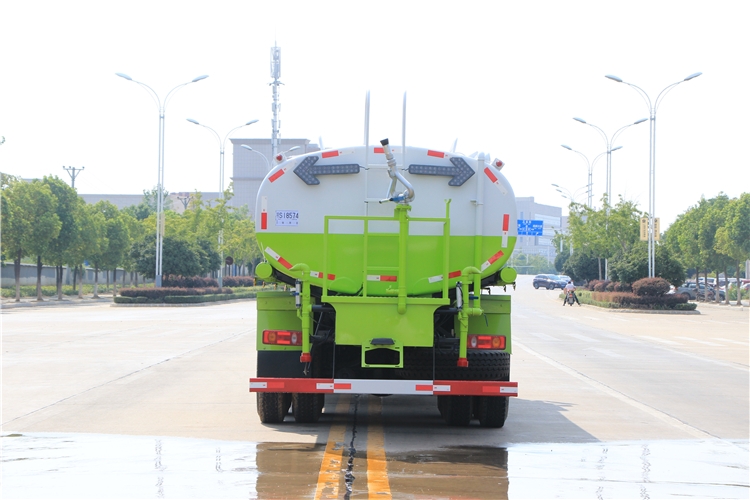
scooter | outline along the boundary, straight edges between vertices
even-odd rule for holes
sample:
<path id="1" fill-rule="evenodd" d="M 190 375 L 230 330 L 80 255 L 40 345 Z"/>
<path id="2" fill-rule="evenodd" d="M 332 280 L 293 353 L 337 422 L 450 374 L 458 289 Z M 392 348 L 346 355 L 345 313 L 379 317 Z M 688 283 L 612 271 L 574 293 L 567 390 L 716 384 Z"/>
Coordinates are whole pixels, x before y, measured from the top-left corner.
<path id="1" fill-rule="evenodd" d="M 572 290 L 568 290 L 564 293 L 566 293 L 566 297 L 565 302 L 571 306 L 573 306 L 575 303 L 574 291 Z"/>

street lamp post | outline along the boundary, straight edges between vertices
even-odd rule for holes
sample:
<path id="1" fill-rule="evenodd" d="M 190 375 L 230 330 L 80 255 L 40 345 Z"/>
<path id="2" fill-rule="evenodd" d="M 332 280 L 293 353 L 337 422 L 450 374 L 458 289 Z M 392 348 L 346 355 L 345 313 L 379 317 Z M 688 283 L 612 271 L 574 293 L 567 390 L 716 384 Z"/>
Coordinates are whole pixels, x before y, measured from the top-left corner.
<path id="1" fill-rule="evenodd" d="M 566 188 L 557 184 L 552 183 L 551 186 L 555 187 L 557 192 L 559 192 L 562 197 L 567 199 L 574 203 L 577 203 L 577 198 L 582 194 L 581 191 L 586 188 L 586 193 L 588 193 L 591 187 L 588 185 L 580 187 L 573 192 Z"/>
<path id="2" fill-rule="evenodd" d="M 646 122 L 646 118 L 641 119 L 622 127 L 615 132 L 610 140 L 606 133 L 598 126 L 588 123 L 584 119 L 577 117 L 572 118 L 581 123 L 586 124 L 596 129 L 601 134 L 605 141 L 607 158 L 606 184 L 607 204 L 607 217 L 609 214 L 609 208 L 612 204 L 611 187 L 611 153 L 616 150 L 620 149 L 623 146 L 619 146 L 616 148 L 612 148 L 612 145 L 620 133 L 631 126 Z M 608 270 L 608 259 L 605 258 L 605 279 L 609 279 Z"/>
<path id="3" fill-rule="evenodd" d="M 165 109 L 171 95 L 179 89 L 185 86 L 199 81 L 208 77 L 208 75 L 201 75 L 188 82 L 178 85 L 168 92 L 163 102 L 152 88 L 144 83 L 133 79 L 127 75 L 122 73 L 114 73 L 118 76 L 127 80 L 138 84 L 148 92 L 154 100 L 159 110 L 159 151 L 158 166 L 157 189 L 157 210 L 156 235 L 155 287 L 162 287 L 162 247 L 164 231 L 163 196 L 164 174 L 164 145 L 165 123 Z"/>
<path id="4" fill-rule="evenodd" d="M 562 147 L 573 152 L 578 154 L 586 160 L 588 169 L 588 197 L 587 204 L 589 208 L 593 208 L 593 169 L 595 165 L 599 158 L 606 154 L 606 151 L 601 153 L 595 157 L 593 161 L 589 162 L 588 157 L 579 151 L 574 150 L 569 146 L 563 144 Z M 613 149 L 612 151 L 619 150 L 622 146 Z"/>
<path id="5" fill-rule="evenodd" d="M 195 120 L 188 118 L 187 121 L 205 128 L 212 132 L 218 141 L 220 149 L 220 184 L 219 186 L 221 199 L 224 200 L 224 156 L 225 144 L 227 139 L 231 133 L 238 129 L 252 124 L 258 122 L 257 118 L 232 129 L 226 134 L 222 140 L 219 134 L 212 128 L 202 124 Z M 219 289 L 223 288 L 223 268 L 224 264 L 223 245 L 223 221 L 222 219 L 218 239 L 218 244 L 220 253 L 221 265 L 219 269 L 218 281 Z"/>
<path id="6" fill-rule="evenodd" d="M 267 169 L 267 173 L 271 169 L 270 164 L 268 160 L 264 154 L 254 149 L 248 145 L 243 144 L 241 147 L 251 152 L 253 152 L 260 155 L 264 160 L 266 164 Z"/>
<path id="7" fill-rule="evenodd" d="M 693 79 L 703 74 L 700 72 L 696 72 L 679 81 L 668 86 L 661 91 L 653 103 L 647 93 L 639 87 L 633 84 L 624 81 L 619 77 L 612 75 L 605 75 L 605 77 L 616 82 L 625 84 L 635 89 L 644 100 L 649 109 L 650 117 L 650 144 L 649 167 L 649 202 L 648 249 L 648 261 L 649 277 L 655 277 L 655 254 L 654 229 L 655 207 L 655 168 L 656 114 L 659 105 L 668 92 L 679 84 Z"/>
<path id="8" fill-rule="evenodd" d="M 627 128 L 647 121 L 646 117 L 642 119 L 622 127 L 615 132 L 610 140 L 605 132 L 599 127 L 587 122 L 583 118 L 574 117 L 573 119 L 581 123 L 586 124 L 596 129 L 601 134 L 605 141 L 607 158 L 606 185 L 607 201 L 611 206 L 611 153 L 616 150 L 620 149 L 622 146 L 612 148 L 612 145 L 620 133 Z"/>

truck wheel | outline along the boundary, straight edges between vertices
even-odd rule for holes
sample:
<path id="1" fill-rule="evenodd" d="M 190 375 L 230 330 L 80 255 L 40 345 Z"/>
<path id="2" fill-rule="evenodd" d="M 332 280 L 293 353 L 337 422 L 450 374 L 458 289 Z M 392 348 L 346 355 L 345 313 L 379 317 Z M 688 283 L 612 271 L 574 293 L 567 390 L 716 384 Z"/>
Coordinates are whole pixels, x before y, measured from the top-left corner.
<path id="1" fill-rule="evenodd" d="M 318 421 L 321 415 L 324 404 L 324 394 L 306 394 L 294 393 L 292 396 L 292 410 L 296 423 L 313 423 Z"/>
<path id="2" fill-rule="evenodd" d="M 257 395 L 257 411 L 262 423 L 278 423 L 283 422 L 290 406 L 286 405 L 287 395 L 283 393 L 271 393 L 259 392 Z"/>
<path id="3" fill-rule="evenodd" d="M 509 397 L 485 396 L 475 398 L 478 404 L 477 417 L 482 427 L 497 428 L 502 428 L 508 415 Z"/>
<path id="4" fill-rule="evenodd" d="M 455 426 L 469 426 L 471 421 L 472 413 L 472 396 L 439 396 L 439 398 L 445 398 L 443 405 L 443 417 L 448 425 Z"/>

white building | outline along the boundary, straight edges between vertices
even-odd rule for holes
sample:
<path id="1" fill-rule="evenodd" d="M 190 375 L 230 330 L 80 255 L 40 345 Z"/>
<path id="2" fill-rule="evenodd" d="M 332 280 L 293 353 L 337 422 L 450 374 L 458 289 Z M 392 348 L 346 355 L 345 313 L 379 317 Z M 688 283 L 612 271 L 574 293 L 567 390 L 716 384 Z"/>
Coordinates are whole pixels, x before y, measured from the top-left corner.
<path id="1" fill-rule="evenodd" d="M 533 197 L 515 197 L 519 220 L 543 220 L 543 236 L 518 236 L 517 242 L 514 253 L 534 254 L 546 257 L 550 262 L 554 262 L 558 249 L 553 246 L 551 241 L 556 232 L 563 232 L 567 227 L 567 217 L 562 217 L 562 208 L 536 203 Z"/>

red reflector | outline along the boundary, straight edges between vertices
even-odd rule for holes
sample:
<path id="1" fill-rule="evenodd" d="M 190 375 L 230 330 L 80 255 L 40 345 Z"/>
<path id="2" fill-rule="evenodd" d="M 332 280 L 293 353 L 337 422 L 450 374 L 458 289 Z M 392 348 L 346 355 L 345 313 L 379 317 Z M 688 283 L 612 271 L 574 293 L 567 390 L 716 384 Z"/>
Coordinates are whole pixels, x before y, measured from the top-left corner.
<path id="1" fill-rule="evenodd" d="M 467 340 L 467 347 L 470 349 L 485 349 L 504 350 L 506 345 L 506 336 L 486 335 L 468 335 Z"/>
<path id="2" fill-rule="evenodd" d="M 437 151 L 432 150 L 428 150 L 427 155 L 430 156 L 434 157 L 443 158 L 445 157 L 445 153 Z"/>
<path id="3" fill-rule="evenodd" d="M 329 151 L 327 152 L 323 152 L 321 156 L 322 156 L 322 158 L 336 157 L 340 154 L 339 153 L 338 151 Z"/>
<path id="4" fill-rule="evenodd" d="M 263 330 L 263 344 L 274 345 L 296 345 L 294 346 L 302 345 L 302 336 L 301 332 L 297 331 L 273 330 Z"/>
<path id="5" fill-rule="evenodd" d="M 282 158 L 284 158 L 282 154 L 279 154 L 276 156 L 276 160 L 280 162 L 284 159 Z"/>

